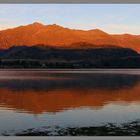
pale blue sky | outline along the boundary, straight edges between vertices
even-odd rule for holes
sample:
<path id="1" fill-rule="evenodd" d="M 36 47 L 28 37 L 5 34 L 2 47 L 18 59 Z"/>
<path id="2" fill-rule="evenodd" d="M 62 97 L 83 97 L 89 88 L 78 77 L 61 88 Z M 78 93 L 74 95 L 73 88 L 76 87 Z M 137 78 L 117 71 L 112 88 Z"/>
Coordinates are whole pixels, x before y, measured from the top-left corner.
<path id="1" fill-rule="evenodd" d="M 118 34 L 123 33 L 140 34 L 140 4 L 87 4 L 0 4 L 0 30 L 17 26 L 29 24 L 35 22 L 40 22 L 47 25 L 48 24 L 58 24 L 65 27 L 71 28 L 82 29 L 86 29 L 84 30 L 99 28 L 109 33 L 115 33 L 113 34 L 120 33 Z"/>

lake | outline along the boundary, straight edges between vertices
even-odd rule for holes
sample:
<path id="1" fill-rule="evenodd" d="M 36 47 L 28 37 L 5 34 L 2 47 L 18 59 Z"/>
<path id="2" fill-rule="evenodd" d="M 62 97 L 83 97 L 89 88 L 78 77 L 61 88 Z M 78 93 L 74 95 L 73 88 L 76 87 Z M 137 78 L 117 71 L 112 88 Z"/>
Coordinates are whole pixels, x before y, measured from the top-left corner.
<path id="1" fill-rule="evenodd" d="M 119 70 L 111 69 L 109 70 L 105 69 L 104 70 L 98 69 L 94 70 L 90 70 L 0 70 L 0 136 L 4 133 L 14 134 L 23 130 L 35 128 L 36 129 L 40 129 L 44 127 L 50 127 L 52 130 L 56 125 L 62 128 L 73 127 L 82 127 L 99 126 L 108 123 L 115 123 L 119 124 L 140 119 L 140 69 L 133 70 L 129 69 L 117 69 Z"/>

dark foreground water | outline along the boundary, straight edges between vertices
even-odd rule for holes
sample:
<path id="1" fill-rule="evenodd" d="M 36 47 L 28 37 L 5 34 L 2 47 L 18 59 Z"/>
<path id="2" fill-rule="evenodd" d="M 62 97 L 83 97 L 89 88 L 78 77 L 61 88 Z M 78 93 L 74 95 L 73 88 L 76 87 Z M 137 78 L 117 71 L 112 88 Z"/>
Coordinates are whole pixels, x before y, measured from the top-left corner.
<path id="1" fill-rule="evenodd" d="M 114 123 L 118 125 L 120 124 L 138 120 L 140 119 L 140 70 L 92 70 L 88 71 L 80 70 L 74 70 L 76 71 L 69 70 L 65 71 L 61 70 L 57 71 L 51 70 L 48 71 L 44 70 L 1 70 L 0 73 L 0 135 L 6 134 L 11 135 L 27 130 L 33 129 L 37 129 L 42 130 L 47 128 L 51 131 L 51 135 L 55 134 L 55 128 L 60 128 L 64 129 L 69 128 L 78 128 L 87 127 L 102 126 L 108 123 Z"/>

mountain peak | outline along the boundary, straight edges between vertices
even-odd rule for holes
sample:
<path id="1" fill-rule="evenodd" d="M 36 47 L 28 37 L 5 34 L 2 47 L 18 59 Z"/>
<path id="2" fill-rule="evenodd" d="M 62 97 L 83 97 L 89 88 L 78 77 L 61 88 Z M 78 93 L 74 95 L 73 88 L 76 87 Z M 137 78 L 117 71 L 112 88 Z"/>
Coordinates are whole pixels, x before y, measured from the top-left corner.
<path id="1" fill-rule="evenodd" d="M 93 32 L 97 34 L 102 34 L 106 35 L 109 34 L 99 29 L 92 29 L 88 31 Z"/>
<path id="2" fill-rule="evenodd" d="M 61 26 L 56 24 L 52 24 L 45 26 L 51 29 L 63 29 L 65 28 Z"/>
<path id="3" fill-rule="evenodd" d="M 38 22 L 35 22 L 29 25 L 40 26 L 45 26 L 43 24 Z"/>

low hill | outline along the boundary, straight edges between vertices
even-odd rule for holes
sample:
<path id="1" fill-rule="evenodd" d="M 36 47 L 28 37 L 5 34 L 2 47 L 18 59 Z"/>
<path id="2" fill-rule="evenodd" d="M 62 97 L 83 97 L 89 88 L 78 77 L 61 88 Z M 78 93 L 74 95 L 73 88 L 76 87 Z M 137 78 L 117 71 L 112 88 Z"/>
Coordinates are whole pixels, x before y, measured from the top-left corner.
<path id="1" fill-rule="evenodd" d="M 3 68 L 140 68 L 140 56 L 137 52 L 133 50 L 128 48 L 124 48 L 113 46 L 108 46 L 102 47 L 104 46 L 98 46 L 94 45 L 94 48 L 90 47 L 90 46 L 85 49 L 80 48 L 78 49 L 59 48 L 55 48 L 55 46 L 50 46 L 38 45 L 36 46 L 14 46 L 8 49 L 2 50 L 0 50 L 0 67 Z"/>

